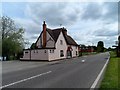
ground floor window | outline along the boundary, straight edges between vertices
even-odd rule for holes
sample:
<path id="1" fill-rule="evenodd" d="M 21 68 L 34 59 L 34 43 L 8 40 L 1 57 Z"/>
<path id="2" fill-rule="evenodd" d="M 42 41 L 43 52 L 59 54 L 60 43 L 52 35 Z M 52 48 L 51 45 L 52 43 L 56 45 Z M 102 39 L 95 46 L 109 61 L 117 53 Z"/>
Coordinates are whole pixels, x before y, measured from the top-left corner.
<path id="1" fill-rule="evenodd" d="M 50 52 L 51 54 L 51 49 Z"/>
<path id="2" fill-rule="evenodd" d="M 46 50 L 43 52 L 46 53 Z"/>
<path id="3" fill-rule="evenodd" d="M 63 50 L 60 50 L 60 57 L 63 57 L 64 55 L 64 54 Z"/>
<path id="4" fill-rule="evenodd" d="M 52 53 L 54 53 L 54 50 L 52 50 Z"/>
<path id="5" fill-rule="evenodd" d="M 25 51 L 25 53 L 28 53 L 28 51 Z"/>
<path id="6" fill-rule="evenodd" d="M 50 53 L 54 53 L 54 50 L 50 50 Z"/>

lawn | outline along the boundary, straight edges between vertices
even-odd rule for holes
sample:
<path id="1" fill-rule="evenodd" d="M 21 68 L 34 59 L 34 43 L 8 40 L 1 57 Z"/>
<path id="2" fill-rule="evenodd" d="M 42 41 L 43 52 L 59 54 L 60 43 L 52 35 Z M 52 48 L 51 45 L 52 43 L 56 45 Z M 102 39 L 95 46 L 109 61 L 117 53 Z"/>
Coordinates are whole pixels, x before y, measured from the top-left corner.
<path id="1" fill-rule="evenodd" d="M 120 90 L 120 86 L 118 85 L 120 85 L 120 81 L 118 79 L 118 67 L 120 71 L 120 66 L 118 66 L 118 63 L 120 65 L 120 58 L 116 57 L 116 56 L 115 52 L 110 52 L 110 60 L 106 69 L 103 80 L 102 81 L 100 86 L 100 90 L 104 88 L 105 89 L 111 89 L 118 90 L 118 86 L 119 88 L 119 90 Z"/>
<path id="2" fill-rule="evenodd" d="M 96 52 L 82 52 L 83 57 L 85 55 L 93 55 L 98 53 Z"/>

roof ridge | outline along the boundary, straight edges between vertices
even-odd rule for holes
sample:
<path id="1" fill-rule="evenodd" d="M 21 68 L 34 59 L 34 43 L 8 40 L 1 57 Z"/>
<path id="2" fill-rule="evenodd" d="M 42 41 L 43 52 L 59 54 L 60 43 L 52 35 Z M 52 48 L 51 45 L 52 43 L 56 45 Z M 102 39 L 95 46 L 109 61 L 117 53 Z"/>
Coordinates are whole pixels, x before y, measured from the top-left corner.
<path id="1" fill-rule="evenodd" d="M 56 43 L 60 34 L 60 32 L 62 32 L 66 42 L 68 45 L 78 45 L 73 38 L 69 35 L 63 33 L 63 30 L 67 30 L 65 28 L 61 28 L 51 29 L 47 28 L 48 33 L 49 33 Z"/>

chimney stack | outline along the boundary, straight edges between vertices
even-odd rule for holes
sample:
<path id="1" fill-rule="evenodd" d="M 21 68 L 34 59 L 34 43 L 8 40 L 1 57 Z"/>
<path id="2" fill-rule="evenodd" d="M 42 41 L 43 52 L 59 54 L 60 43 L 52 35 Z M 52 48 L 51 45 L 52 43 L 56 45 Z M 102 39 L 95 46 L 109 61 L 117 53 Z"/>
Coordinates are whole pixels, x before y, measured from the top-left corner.
<path id="1" fill-rule="evenodd" d="M 46 25 L 44 20 L 43 25 L 43 48 L 47 47 L 46 46 Z"/>
<path id="2" fill-rule="evenodd" d="M 63 32 L 66 36 L 67 35 L 67 31 L 63 26 Z"/>

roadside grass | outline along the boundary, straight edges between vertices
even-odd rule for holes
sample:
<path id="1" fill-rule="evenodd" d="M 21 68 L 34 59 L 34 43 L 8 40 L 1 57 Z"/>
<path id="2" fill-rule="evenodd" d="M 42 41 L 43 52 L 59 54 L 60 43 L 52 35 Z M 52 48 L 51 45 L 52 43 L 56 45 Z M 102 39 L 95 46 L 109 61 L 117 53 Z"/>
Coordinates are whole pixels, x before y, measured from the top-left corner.
<path id="1" fill-rule="evenodd" d="M 119 81 L 120 82 L 118 79 L 119 78 L 118 75 L 118 69 L 120 66 L 118 67 L 118 63 L 120 65 L 120 59 L 119 61 L 120 58 L 116 57 L 116 56 L 115 52 L 110 52 L 110 60 L 107 67 L 102 81 L 99 89 L 102 90 L 103 89 L 107 89 L 120 90 L 120 87 L 117 85 L 120 85 Z"/>
<path id="2" fill-rule="evenodd" d="M 97 54 L 97 52 L 82 52 L 82 55 L 92 55 Z"/>

